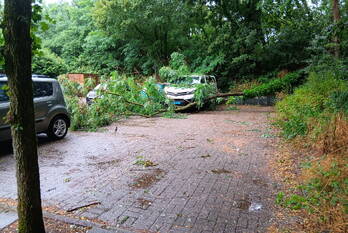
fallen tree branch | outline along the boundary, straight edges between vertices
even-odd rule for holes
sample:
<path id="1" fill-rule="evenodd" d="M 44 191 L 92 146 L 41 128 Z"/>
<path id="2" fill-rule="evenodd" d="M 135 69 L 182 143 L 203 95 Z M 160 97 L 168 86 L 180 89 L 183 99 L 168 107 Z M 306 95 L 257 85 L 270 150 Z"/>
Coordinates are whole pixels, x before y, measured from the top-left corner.
<path id="1" fill-rule="evenodd" d="M 241 92 L 238 92 L 234 93 L 218 93 L 215 95 L 211 96 L 206 99 L 206 101 L 218 98 L 223 98 L 233 96 L 241 96 L 245 95 Z M 109 94 L 118 96 L 123 98 L 126 103 L 142 107 L 144 107 L 144 105 L 139 103 L 127 100 L 125 97 L 120 94 L 112 92 L 106 91 L 104 92 L 107 94 Z M 138 115 L 144 117 L 149 118 L 168 111 L 167 109 L 163 109 L 154 113 L 147 115 L 139 113 L 132 112 L 128 110 L 128 112 L 133 113 L 131 114 Z M 192 102 L 187 105 L 180 107 L 175 108 L 174 111 L 175 112 L 181 112 L 189 109 L 197 105 L 199 103 L 195 102 Z"/>
<path id="2" fill-rule="evenodd" d="M 80 209 L 96 205 L 100 205 L 102 203 L 100 202 L 95 202 L 91 203 L 77 207 L 70 209 L 69 209 L 65 212 L 71 213 L 69 212 L 73 212 Z"/>
<path id="3" fill-rule="evenodd" d="M 218 93 L 215 95 L 211 96 L 206 99 L 206 101 L 218 98 L 221 98 L 233 96 L 243 96 L 243 93 Z M 174 110 L 175 112 L 179 112 L 187 110 L 197 105 L 199 103 L 195 102 L 191 102 L 193 103 L 189 103 L 189 104 L 182 107 L 179 107 Z"/>
<path id="4" fill-rule="evenodd" d="M 118 96 L 123 98 L 126 103 L 132 104 L 138 106 L 144 107 L 142 104 L 128 100 L 122 95 L 120 94 L 108 91 L 105 91 L 106 94 L 109 94 Z"/>

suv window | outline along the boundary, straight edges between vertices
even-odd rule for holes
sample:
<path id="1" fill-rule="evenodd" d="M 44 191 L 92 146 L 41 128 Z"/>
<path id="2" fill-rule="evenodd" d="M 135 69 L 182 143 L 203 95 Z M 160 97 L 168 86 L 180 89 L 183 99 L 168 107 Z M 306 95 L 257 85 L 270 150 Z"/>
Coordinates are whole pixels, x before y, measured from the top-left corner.
<path id="1" fill-rule="evenodd" d="M 0 83 L 0 102 L 5 102 L 9 101 L 9 98 L 6 92 L 7 82 L 3 82 L 5 81 L 1 82 Z"/>
<path id="2" fill-rule="evenodd" d="M 207 82 L 211 84 L 214 84 L 215 82 L 214 78 L 212 76 L 208 76 L 207 78 Z"/>
<path id="3" fill-rule="evenodd" d="M 53 86 L 51 82 L 34 82 L 33 85 L 34 88 L 33 93 L 34 98 L 49 96 L 52 96 L 53 94 Z"/>

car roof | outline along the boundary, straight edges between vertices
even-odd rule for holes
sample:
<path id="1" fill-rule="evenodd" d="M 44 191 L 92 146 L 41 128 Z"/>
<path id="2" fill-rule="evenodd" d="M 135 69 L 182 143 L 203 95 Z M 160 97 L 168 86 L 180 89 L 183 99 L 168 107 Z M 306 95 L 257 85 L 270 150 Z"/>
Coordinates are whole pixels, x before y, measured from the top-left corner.
<path id="1" fill-rule="evenodd" d="M 34 74 L 32 76 L 32 81 L 37 82 L 56 82 L 58 81 L 54 78 L 52 78 L 46 75 L 42 75 Z M 6 75 L 2 74 L 0 74 L 0 81 L 7 81 L 8 79 Z"/>

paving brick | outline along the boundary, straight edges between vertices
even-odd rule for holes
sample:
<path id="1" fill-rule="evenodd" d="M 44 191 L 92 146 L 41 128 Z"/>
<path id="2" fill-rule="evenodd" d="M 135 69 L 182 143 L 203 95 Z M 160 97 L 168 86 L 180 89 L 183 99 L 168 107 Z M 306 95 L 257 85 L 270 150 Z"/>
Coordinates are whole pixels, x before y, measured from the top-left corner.
<path id="1" fill-rule="evenodd" d="M 57 205 L 64 210 L 95 201 L 100 201 L 100 205 L 90 207 L 86 210 L 75 211 L 76 214 L 105 221 L 112 226 L 120 224 L 120 219 L 128 217 L 121 225 L 144 231 L 205 233 L 220 232 L 263 232 L 271 218 L 273 201 L 269 197 L 273 194 L 272 181 L 265 172 L 274 149 L 272 139 L 260 139 L 260 134 L 251 130 L 257 127 L 264 131 L 268 126 L 267 117 L 263 108 L 254 107 L 251 111 L 242 109 L 237 112 L 215 112 L 192 114 L 186 119 L 130 119 L 118 123 L 119 132 L 115 135 L 113 129 L 103 133 L 72 132 L 65 141 L 46 143 L 39 146 L 39 154 L 43 203 L 47 205 Z M 0 198 L 16 198 L 15 162 L 10 155 L 4 155 L 2 159 L 0 174 L 0 192 Z M 155 180 L 146 187 L 136 188 L 128 186 L 144 174 L 154 174 Z M 143 156 L 159 164 L 155 167 L 144 168 L 133 164 L 137 155 Z M 248 205 L 254 202 L 263 204 L 261 211 L 249 211 Z M 217 174 L 211 171 L 224 168 L 227 173 Z M 247 126 L 237 122 L 248 122 Z M 207 153 L 211 157 L 201 158 Z M 161 176 L 155 173 L 161 169 Z M 242 151 L 245 155 L 241 156 Z"/>

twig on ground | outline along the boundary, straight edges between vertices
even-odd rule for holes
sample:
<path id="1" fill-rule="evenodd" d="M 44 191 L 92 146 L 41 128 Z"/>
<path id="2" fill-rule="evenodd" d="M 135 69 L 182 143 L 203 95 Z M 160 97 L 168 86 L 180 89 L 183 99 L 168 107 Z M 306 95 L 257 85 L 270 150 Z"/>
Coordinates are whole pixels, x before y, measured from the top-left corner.
<path id="1" fill-rule="evenodd" d="M 65 212 L 71 213 L 69 212 L 73 212 L 80 209 L 96 205 L 100 205 L 102 203 L 100 202 L 95 202 L 91 203 L 77 207 L 70 209 L 69 209 Z"/>

